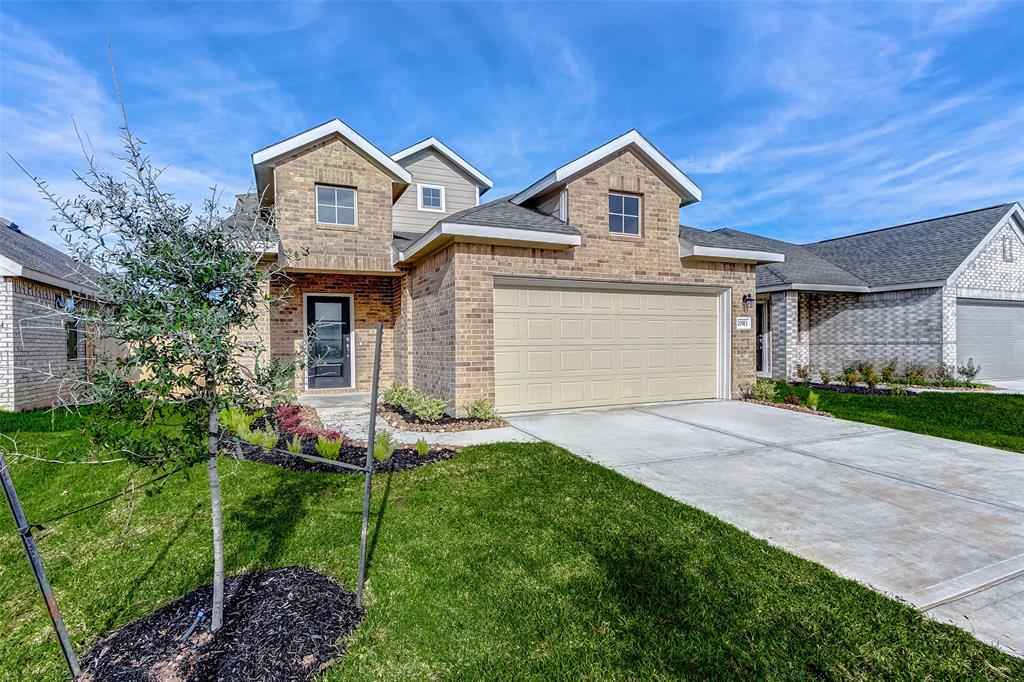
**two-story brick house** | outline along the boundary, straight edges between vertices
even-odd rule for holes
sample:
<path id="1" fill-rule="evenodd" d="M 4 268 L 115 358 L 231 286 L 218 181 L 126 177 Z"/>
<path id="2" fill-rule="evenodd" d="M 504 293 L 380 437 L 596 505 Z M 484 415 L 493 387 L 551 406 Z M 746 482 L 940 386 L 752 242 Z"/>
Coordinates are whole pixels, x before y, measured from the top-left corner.
<path id="1" fill-rule="evenodd" d="M 389 156 L 337 119 L 253 153 L 257 195 L 277 209 L 278 254 L 305 251 L 285 264 L 287 274 L 270 285 L 277 291 L 288 291 L 288 299 L 263 319 L 259 333 L 275 357 L 294 353 L 315 321 L 317 359 L 296 382 L 300 393 L 366 391 L 371 376 L 373 329 L 381 321 L 385 329 L 382 368 L 384 382 L 401 382 L 446 400 L 454 413 L 472 399 L 487 397 L 503 412 L 731 396 L 754 380 L 754 334 L 749 324 L 757 263 L 783 261 L 783 255 L 761 249 L 727 248 L 684 249 L 679 237 L 679 210 L 700 200 L 701 190 L 637 131 L 631 131 L 562 166 L 516 194 L 480 204 L 493 183 L 479 170 L 433 137 Z"/>

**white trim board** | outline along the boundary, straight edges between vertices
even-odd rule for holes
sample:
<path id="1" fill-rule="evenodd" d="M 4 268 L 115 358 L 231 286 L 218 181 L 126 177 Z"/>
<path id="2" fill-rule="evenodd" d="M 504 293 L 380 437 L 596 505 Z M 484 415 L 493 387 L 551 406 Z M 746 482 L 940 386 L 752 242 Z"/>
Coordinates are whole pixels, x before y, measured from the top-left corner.
<path id="1" fill-rule="evenodd" d="M 413 181 L 411 174 L 391 158 L 339 119 L 335 118 L 327 122 L 262 149 L 252 154 L 253 166 L 269 165 L 272 161 L 290 152 L 334 134 L 342 136 L 392 175 L 399 181 L 409 184 Z"/>
<path id="2" fill-rule="evenodd" d="M 391 155 L 392 160 L 398 162 L 424 149 L 432 148 L 436 150 L 457 166 L 465 173 L 476 181 L 478 192 L 481 194 L 494 187 L 492 180 L 481 172 L 435 137 L 429 137 L 424 140 Z"/>
<path id="3" fill-rule="evenodd" d="M 757 263 L 780 263 L 785 261 L 785 255 L 781 253 L 756 250 L 732 248 L 712 247 L 697 245 L 679 237 L 679 252 L 680 258 L 686 258 L 735 261 Z"/>
<path id="4" fill-rule="evenodd" d="M 351 381 L 351 386 L 345 387 L 332 387 L 339 390 L 355 389 L 357 385 L 357 378 L 355 370 L 356 340 L 356 312 L 354 302 L 354 293 L 341 293 L 306 291 L 303 295 L 302 315 L 303 335 L 304 342 L 308 343 L 307 302 L 309 297 L 320 298 L 349 298 L 350 326 L 350 360 L 349 365 Z M 303 364 L 303 391 L 318 390 L 309 388 L 309 367 Z"/>
<path id="5" fill-rule="evenodd" d="M 692 181 L 637 130 L 633 129 L 553 171 L 513 197 L 511 201 L 516 204 L 521 204 L 532 198 L 542 194 L 548 190 L 625 148 L 631 147 L 641 152 L 655 167 L 680 197 L 682 206 L 700 201 L 702 194 L 700 188 Z"/>

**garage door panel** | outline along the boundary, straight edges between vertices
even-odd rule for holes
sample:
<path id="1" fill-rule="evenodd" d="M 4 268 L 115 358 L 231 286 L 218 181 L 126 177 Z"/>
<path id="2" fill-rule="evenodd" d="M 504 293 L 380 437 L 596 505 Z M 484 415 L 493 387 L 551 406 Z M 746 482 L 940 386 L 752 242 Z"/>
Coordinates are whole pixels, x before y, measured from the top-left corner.
<path id="1" fill-rule="evenodd" d="M 960 365 L 971 359 L 982 367 L 979 380 L 1011 379 L 1024 378 L 1024 303 L 1002 302 L 986 302 L 959 300 L 957 306 L 957 358 Z"/>
<path id="2" fill-rule="evenodd" d="M 497 288 L 495 296 L 495 371 L 497 408 L 507 411 L 545 409 L 713 397 L 717 395 L 717 303 L 714 295 L 600 291 L 550 290 Z"/>

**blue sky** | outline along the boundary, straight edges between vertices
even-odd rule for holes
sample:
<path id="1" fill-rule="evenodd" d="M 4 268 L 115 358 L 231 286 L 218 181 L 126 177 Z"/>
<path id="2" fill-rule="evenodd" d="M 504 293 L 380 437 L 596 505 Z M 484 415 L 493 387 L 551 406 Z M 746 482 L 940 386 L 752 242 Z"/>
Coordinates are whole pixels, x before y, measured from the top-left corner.
<path id="1" fill-rule="evenodd" d="M 213 184 L 232 195 L 252 185 L 250 152 L 337 115 L 388 153 L 435 134 L 495 180 L 490 198 L 517 190 L 578 155 L 635 126 L 703 188 L 704 201 L 682 211 L 681 222 L 709 229 L 728 226 L 795 241 L 806 241 L 1024 198 L 1024 4 L 657 3 L 563 4 L 118 3 L 112 4 L 4 2 L 0 19 L 0 213 L 47 240 L 49 210 L 6 154 L 10 153 L 59 192 L 73 192 L 70 170 L 83 166 L 71 116 L 103 155 L 117 147 L 118 115 L 107 64 L 107 36 L 111 38 L 132 125 L 165 170 L 165 185 L 184 199 L 197 202 Z"/>

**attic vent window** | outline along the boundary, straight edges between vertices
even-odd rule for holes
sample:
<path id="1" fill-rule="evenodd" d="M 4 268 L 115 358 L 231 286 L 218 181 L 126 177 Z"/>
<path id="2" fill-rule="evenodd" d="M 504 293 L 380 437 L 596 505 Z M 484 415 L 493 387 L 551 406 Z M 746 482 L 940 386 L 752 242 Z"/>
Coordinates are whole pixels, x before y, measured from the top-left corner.
<path id="1" fill-rule="evenodd" d="M 419 196 L 419 209 L 427 211 L 442 212 L 445 210 L 445 186 L 418 184 Z"/>
<path id="2" fill-rule="evenodd" d="M 629 195 L 609 193 L 609 231 L 614 234 L 639 235 L 640 213 L 640 197 Z"/>
<path id="3" fill-rule="evenodd" d="M 1014 255 L 1013 240 L 1010 235 L 1003 236 L 1002 245 L 1003 260 L 1006 262 L 1014 262 Z"/>

